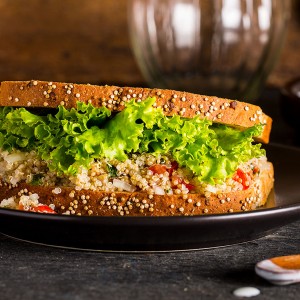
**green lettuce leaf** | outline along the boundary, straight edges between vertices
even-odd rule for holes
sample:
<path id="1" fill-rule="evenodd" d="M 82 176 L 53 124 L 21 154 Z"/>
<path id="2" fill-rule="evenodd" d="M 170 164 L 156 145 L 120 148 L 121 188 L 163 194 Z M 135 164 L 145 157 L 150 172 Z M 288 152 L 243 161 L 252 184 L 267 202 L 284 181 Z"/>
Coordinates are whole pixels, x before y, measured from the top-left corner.
<path id="1" fill-rule="evenodd" d="M 133 153 L 140 153 L 147 152 L 155 155 L 162 154 L 171 155 L 180 165 L 192 171 L 199 180 L 211 183 L 220 182 L 232 175 L 240 164 L 254 157 L 259 157 L 265 154 L 260 144 L 253 144 L 253 136 L 259 135 L 262 130 L 263 126 L 255 126 L 244 131 L 240 131 L 223 125 L 215 125 L 210 121 L 196 117 L 192 119 L 186 119 L 176 115 L 172 117 L 166 117 L 160 108 L 154 108 L 155 98 L 149 98 L 141 102 L 130 101 L 124 110 L 112 116 L 110 111 L 104 107 L 97 108 L 89 104 L 78 102 L 77 107 L 69 110 L 60 106 L 56 115 L 40 116 L 29 112 L 24 108 L 0 108 L 0 147 L 5 150 L 19 149 L 23 151 L 28 151 L 35 149 L 42 159 L 48 162 L 49 168 L 59 174 L 75 174 L 81 166 L 87 168 L 94 159 L 105 158 L 123 161 Z"/>
<path id="2" fill-rule="evenodd" d="M 148 130 L 139 148 L 143 151 L 166 154 L 170 152 L 173 158 L 182 166 L 192 170 L 199 180 L 211 183 L 220 182 L 233 175 L 240 164 L 249 160 L 254 157 L 259 157 L 265 154 L 260 144 L 253 145 L 253 136 L 259 135 L 262 129 L 262 126 L 255 126 L 244 131 L 240 131 L 223 125 L 213 125 L 211 121 L 205 120 L 201 120 L 196 117 L 192 119 L 185 119 L 176 116 L 169 118 L 163 117 L 156 125 L 155 130 Z"/>
<path id="3" fill-rule="evenodd" d="M 115 115 L 113 118 L 108 121 L 105 127 L 105 136 L 101 145 L 103 150 L 104 157 L 111 159 L 115 158 L 121 161 L 127 159 L 129 153 L 138 152 L 139 150 L 144 131 L 148 129 L 152 130 L 155 124 L 164 117 L 161 110 L 153 108 L 153 104 L 155 103 L 155 98 L 150 98 L 145 101 L 138 103 L 134 101 L 129 102 L 124 110 Z"/>

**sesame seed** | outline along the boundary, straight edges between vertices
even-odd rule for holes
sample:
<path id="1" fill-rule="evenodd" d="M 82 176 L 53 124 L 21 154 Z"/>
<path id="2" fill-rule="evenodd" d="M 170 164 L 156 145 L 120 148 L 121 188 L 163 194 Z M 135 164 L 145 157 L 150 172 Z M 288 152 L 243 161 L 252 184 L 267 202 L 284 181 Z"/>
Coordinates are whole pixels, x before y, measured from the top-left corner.
<path id="1" fill-rule="evenodd" d="M 77 98 L 81 97 L 80 96 L 79 92 L 78 94 L 77 92 L 75 96 L 77 97 L 75 98 Z"/>
<path id="2" fill-rule="evenodd" d="M 247 106 L 245 106 L 244 109 L 245 111 L 249 111 L 249 107 Z"/>
<path id="3" fill-rule="evenodd" d="M 39 83 L 37 81 L 33 81 L 33 85 L 37 86 L 36 85 Z"/>
<path id="4" fill-rule="evenodd" d="M 180 212 L 184 212 L 184 208 L 182 207 L 180 207 L 179 210 Z"/>

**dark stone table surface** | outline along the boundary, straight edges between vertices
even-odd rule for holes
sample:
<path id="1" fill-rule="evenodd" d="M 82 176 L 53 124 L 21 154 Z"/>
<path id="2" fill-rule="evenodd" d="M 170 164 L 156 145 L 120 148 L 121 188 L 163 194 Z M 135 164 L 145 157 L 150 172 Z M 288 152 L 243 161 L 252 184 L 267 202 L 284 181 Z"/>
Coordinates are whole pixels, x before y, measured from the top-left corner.
<path id="1" fill-rule="evenodd" d="M 300 299 L 300 283 L 288 286 L 274 286 L 256 275 L 254 271 L 255 263 L 269 257 L 300 253 L 300 217 L 298 221 L 283 227 L 272 234 L 257 240 L 238 245 L 204 250 L 180 252 L 160 253 L 107 253 L 70 250 L 37 245 L 15 240 L 0 234 L 0 300 L 63 299 L 67 300 L 96 299 L 229 299 L 239 299 L 231 293 L 238 287 L 252 286 L 258 288 L 262 293 L 255 299 Z M 285 124 L 281 117 L 278 102 L 278 97 L 272 94 L 264 93 L 262 105 L 265 109 L 274 119 L 274 129 L 272 135 L 272 141 L 297 145 L 294 129 Z"/>
<path id="2" fill-rule="evenodd" d="M 0 235 L 0 299 L 4 300 L 33 299 L 64 299 L 68 300 L 95 299 L 195 299 L 237 299 L 231 292 L 237 288 L 245 286 L 253 286 L 261 290 L 261 295 L 254 298 L 261 299 L 299 299 L 300 289 L 300 284 L 280 287 L 274 286 L 257 276 L 254 271 L 254 264 L 260 260 L 273 256 L 299 253 L 300 239 L 299 231 L 300 227 L 300 222 L 296 222 L 282 228 L 273 234 L 255 241 L 227 247 L 195 251 L 166 253 L 128 254 L 89 252 L 61 249 L 36 245 L 15 240 Z"/>

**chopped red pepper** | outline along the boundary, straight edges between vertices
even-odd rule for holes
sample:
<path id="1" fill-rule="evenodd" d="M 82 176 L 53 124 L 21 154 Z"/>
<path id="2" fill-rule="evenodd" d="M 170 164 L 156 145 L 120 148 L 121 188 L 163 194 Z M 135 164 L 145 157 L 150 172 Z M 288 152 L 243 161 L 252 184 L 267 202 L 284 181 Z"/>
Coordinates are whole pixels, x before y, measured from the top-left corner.
<path id="1" fill-rule="evenodd" d="M 233 180 L 234 180 L 242 184 L 243 188 L 243 190 L 245 190 L 249 188 L 251 181 L 251 177 L 249 173 L 246 173 L 240 169 L 237 169 L 236 173 L 233 176 Z"/>

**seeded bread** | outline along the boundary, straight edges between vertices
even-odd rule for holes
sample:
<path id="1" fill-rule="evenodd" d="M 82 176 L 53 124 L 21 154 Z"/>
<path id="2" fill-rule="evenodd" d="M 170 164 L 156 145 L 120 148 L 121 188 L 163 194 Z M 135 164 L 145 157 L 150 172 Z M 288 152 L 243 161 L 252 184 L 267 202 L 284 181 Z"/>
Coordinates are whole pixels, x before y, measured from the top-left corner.
<path id="1" fill-rule="evenodd" d="M 47 205 L 54 204 L 56 213 L 80 215 L 107 216 L 183 216 L 226 213 L 252 210 L 265 204 L 273 187 L 274 175 L 273 165 L 268 162 L 265 168 L 261 170 L 259 178 L 246 190 L 235 192 L 216 194 L 207 194 L 203 195 L 199 194 L 177 195 L 149 195 L 145 193 L 139 192 L 130 193 L 126 192 L 118 192 L 114 193 L 86 190 L 76 191 L 69 188 L 34 186 L 22 183 L 15 187 L 2 183 L 0 187 L 0 201 L 12 197 L 17 203 L 22 195 L 38 194 L 40 203 Z"/>
<path id="2" fill-rule="evenodd" d="M 92 103 L 95 106 L 104 106 L 113 111 L 120 111 L 124 109 L 124 104 L 134 97 L 138 102 L 150 97 L 156 97 L 156 105 L 162 108 L 165 114 L 169 116 L 177 114 L 187 118 L 191 118 L 197 115 L 202 118 L 206 118 L 215 122 L 235 127 L 243 130 L 257 124 L 264 124 L 264 129 L 262 135 L 255 138 L 258 142 L 268 143 L 272 124 L 272 119 L 262 112 L 261 108 L 255 105 L 237 101 L 210 96 L 197 95 L 192 93 L 169 90 L 142 88 L 107 86 L 100 86 L 84 84 L 75 84 L 32 80 L 30 81 L 5 81 L 1 83 L 0 94 L 0 106 L 48 107 L 53 109 L 59 105 L 63 105 L 67 108 L 76 107 L 77 101 Z"/>

